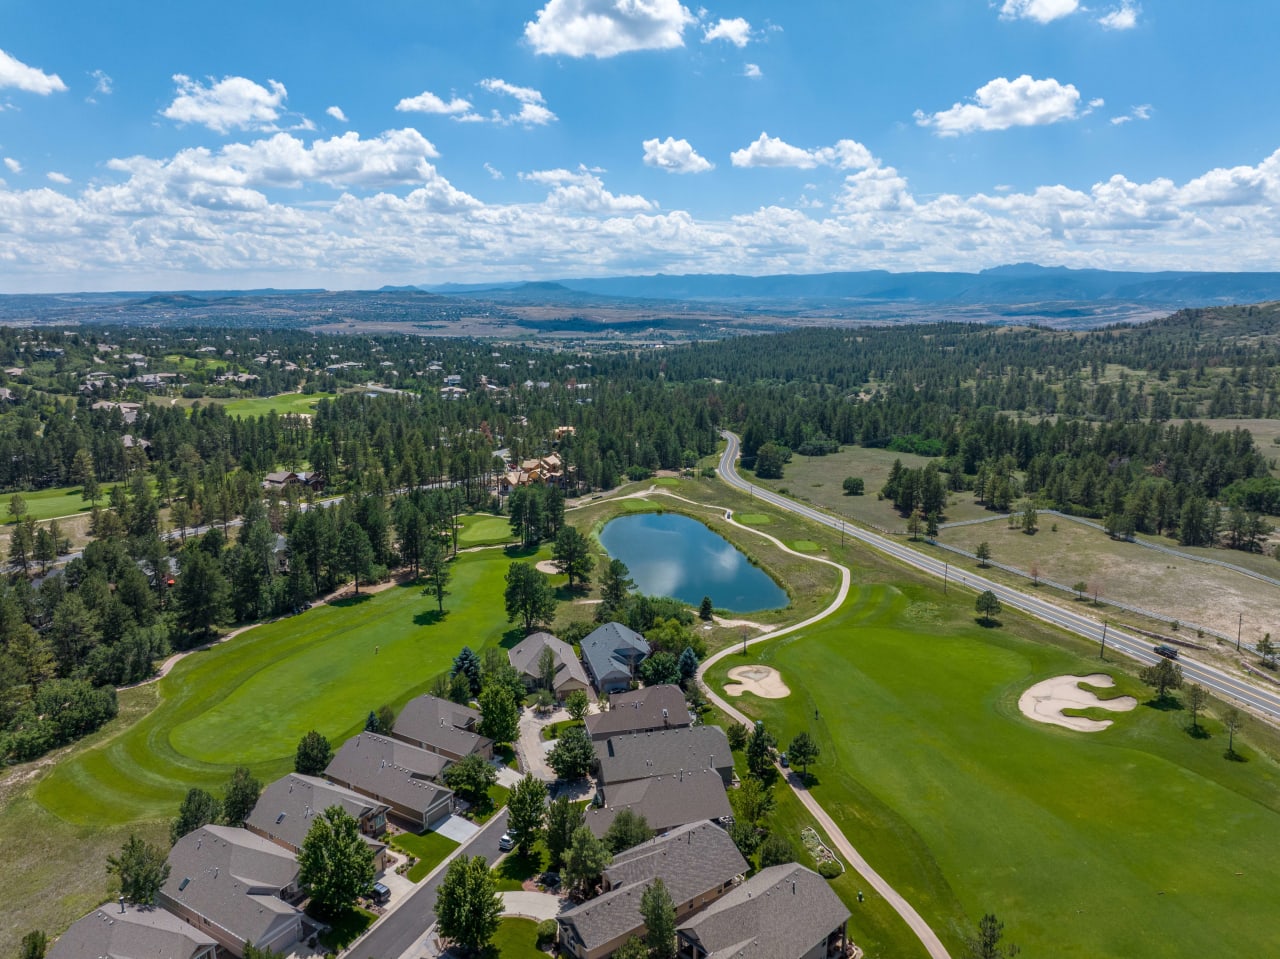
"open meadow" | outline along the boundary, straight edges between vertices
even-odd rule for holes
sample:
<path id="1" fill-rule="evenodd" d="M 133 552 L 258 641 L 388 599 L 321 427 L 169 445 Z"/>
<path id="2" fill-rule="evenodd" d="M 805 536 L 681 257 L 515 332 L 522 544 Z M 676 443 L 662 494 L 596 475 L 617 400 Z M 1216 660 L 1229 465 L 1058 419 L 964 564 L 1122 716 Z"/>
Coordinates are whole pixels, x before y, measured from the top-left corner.
<path id="1" fill-rule="evenodd" d="M 722 661 L 707 680 L 721 688 L 730 669 L 746 661 L 776 667 L 793 692 L 785 699 L 738 698 L 735 705 L 769 725 L 782 747 L 804 729 L 816 738 L 822 751 L 812 792 L 871 863 L 920 910 L 954 950 L 984 912 L 995 912 L 1006 924 L 1007 937 L 1033 956 L 1267 956 L 1280 950 L 1280 929 L 1257 918 L 1269 914 L 1280 867 L 1264 837 L 1280 830 L 1280 766 L 1260 752 L 1245 746 L 1248 762 L 1228 762 L 1221 724 L 1208 720 L 1209 740 L 1188 736 L 1186 712 L 1151 708 L 1149 691 L 1111 664 L 1118 692 L 1136 695 L 1144 703 L 1101 733 L 1082 733 L 1031 722 L 1018 712 L 1018 696 L 1042 678 L 1099 671 L 1098 659 L 1077 653 L 1075 642 L 1010 614 L 999 629 L 978 627 L 967 592 L 942 597 L 933 587 L 877 582 L 856 588 L 839 614 L 819 625 Z"/>

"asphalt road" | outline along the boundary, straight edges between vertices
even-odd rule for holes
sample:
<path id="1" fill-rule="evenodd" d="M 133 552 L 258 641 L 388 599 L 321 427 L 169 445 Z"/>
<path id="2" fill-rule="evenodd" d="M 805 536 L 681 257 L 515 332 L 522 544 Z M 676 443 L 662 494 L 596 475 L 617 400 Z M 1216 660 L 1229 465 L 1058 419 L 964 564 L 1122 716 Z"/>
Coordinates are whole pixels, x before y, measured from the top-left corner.
<path id="1" fill-rule="evenodd" d="M 960 570 L 884 536 L 871 532 L 750 483 L 737 474 L 735 465 L 739 449 L 739 437 L 726 431 L 722 433 L 728 443 L 718 465 L 718 473 L 724 482 L 780 509 L 797 514 L 873 547 L 897 560 L 955 586 L 976 591 L 991 590 L 1005 607 L 1014 608 L 1100 644 L 1105 630 L 1107 655 L 1121 653 L 1146 665 L 1159 661 L 1150 640 L 1130 634 L 1037 597 L 989 580 L 966 569 Z M 1186 681 L 1198 683 L 1220 696 L 1240 703 L 1274 723 L 1280 723 L 1280 693 L 1254 685 L 1207 664 L 1200 663 L 1184 654 L 1178 660 Z"/>
<path id="2" fill-rule="evenodd" d="M 410 896 L 395 909 L 374 925 L 369 934 L 352 946 L 348 954 L 359 959 L 398 959 L 420 942 L 436 919 L 435 912 L 436 892 L 447 870 L 441 868 L 432 876 L 422 881 Z M 506 830 L 508 813 L 504 807 L 478 833 L 460 847 L 458 852 L 469 856 L 482 855 L 491 864 L 499 857 L 498 840 Z M 427 955 L 425 948 L 416 954 Z"/>

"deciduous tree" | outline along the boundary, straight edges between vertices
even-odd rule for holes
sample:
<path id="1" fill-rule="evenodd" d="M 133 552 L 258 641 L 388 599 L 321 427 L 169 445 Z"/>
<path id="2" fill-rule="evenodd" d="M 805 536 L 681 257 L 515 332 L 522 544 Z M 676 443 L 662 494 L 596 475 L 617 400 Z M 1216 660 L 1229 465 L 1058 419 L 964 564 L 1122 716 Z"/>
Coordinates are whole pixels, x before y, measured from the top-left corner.
<path id="1" fill-rule="evenodd" d="M 210 794 L 201 788 L 195 787 L 189 790 L 180 806 L 177 818 L 171 823 L 170 834 L 171 845 L 175 845 L 185 835 L 205 825 L 218 822 L 221 812 L 220 803 Z"/>
<path id="2" fill-rule="evenodd" d="M 509 689 L 500 684 L 491 684 L 483 689 L 479 697 L 481 720 L 479 726 L 479 733 L 498 743 L 511 743 L 518 737 L 519 713 L 517 705 Z"/>
<path id="3" fill-rule="evenodd" d="M 1002 607 L 998 598 L 992 590 L 985 590 L 975 599 L 975 609 L 982 615 L 984 624 L 989 624 L 994 616 L 1001 612 Z"/>
<path id="4" fill-rule="evenodd" d="M 470 857 L 462 855 L 451 862 L 438 890 L 435 909 L 440 935 L 449 940 L 466 953 L 478 955 L 484 950 L 497 930 L 503 906 L 486 859 L 481 856 Z"/>
<path id="5" fill-rule="evenodd" d="M 604 843 L 593 834 L 588 826 L 582 825 L 575 830 L 565 858 L 564 874 L 571 886 L 577 888 L 583 895 L 589 895 L 604 869 L 608 867 L 612 861 L 612 857 Z"/>
<path id="6" fill-rule="evenodd" d="M 487 795 L 488 788 L 496 782 L 497 774 L 493 766 L 480 755 L 474 753 L 449 765 L 444 771 L 443 776 L 446 785 L 461 797 L 473 803 L 481 802 Z"/>
<path id="7" fill-rule="evenodd" d="M 1166 699 L 1170 690 L 1175 690 L 1181 688 L 1183 684 L 1183 675 L 1181 667 L 1167 659 L 1162 658 L 1153 666 L 1144 667 L 1140 672 L 1140 677 L 1144 683 L 1155 688 L 1157 693 L 1156 700 L 1161 701 Z"/>
<path id="8" fill-rule="evenodd" d="M 807 780 L 807 767 L 817 761 L 820 753 L 820 749 L 817 743 L 805 730 L 795 736 L 787 748 L 788 760 L 792 766 L 800 766 L 803 778 Z"/>
<path id="9" fill-rule="evenodd" d="M 527 855 L 533 844 L 544 830 L 547 812 L 546 806 L 547 790 L 546 784 L 531 775 L 526 775 L 512 788 L 507 801 L 509 816 L 509 831 L 515 839 L 520 855 Z"/>
<path id="10" fill-rule="evenodd" d="M 1187 706 L 1191 713 L 1191 728 L 1193 732 L 1199 732 L 1198 715 L 1208 703 L 1209 695 L 1206 689 L 1200 685 L 1193 683 L 1188 687 L 1186 700 Z"/>
<path id="11" fill-rule="evenodd" d="M 295 772 L 305 775 L 321 776 L 333 757 L 331 745 L 325 736 L 315 730 L 311 730 L 303 736 L 298 745 L 295 755 Z"/>
<path id="12" fill-rule="evenodd" d="M 305 838 L 298 858 L 300 883 L 309 888 L 312 901 L 325 915 L 334 916 L 342 913 L 354 906 L 358 898 L 370 894 L 376 873 L 373 849 L 361 838 L 358 821 L 338 805 L 324 809 L 322 814 L 314 818 Z"/>
<path id="13" fill-rule="evenodd" d="M 622 808 L 606 831 L 603 839 L 610 852 L 615 855 L 653 838 L 654 832 L 649 826 L 645 817 L 629 808 Z"/>
<path id="14" fill-rule="evenodd" d="M 106 870 L 117 878 L 121 894 L 129 902 L 141 905 L 153 905 L 159 891 L 169 876 L 170 868 L 165 851 L 131 833 L 117 856 L 108 856 Z"/>
<path id="15" fill-rule="evenodd" d="M 223 801 L 223 821 L 229 826 L 241 826 L 252 811 L 257 802 L 261 792 L 261 784 L 246 767 L 237 767 L 227 784 Z"/>
<path id="16" fill-rule="evenodd" d="M 570 692 L 565 700 L 565 707 L 571 719 L 578 723 L 583 721 L 589 709 L 590 699 L 584 690 L 577 689 Z"/>
<path id="17" fill-rule="evenodd" d="M 551 866 L 557 868 L 562 866 L 577 829 L 584 824 L 585 814 L 584 809 L 571 801 L 568 795 L 562 794 L 551 802 L 547 811 L 546 840 Z"/>
<path id="18" fill-rule="evenodd" d="M 586 775 L 594 759 L 594 752 L 590 738 L 583 727 L 574 726 L 564 729 L 553 748 L 547 753 L 547 762 L 560 778 L 568 780 L 578 779 Z"/>
<path id="19" fill-rule="evenodd" d="M 645 889 L 641 897 L 640 910 L 645 922 L 646 932 L 645 940 L 648 947 L 651 959 L 674 959 L 676 952 L 676 912 L 674 903 L 661 877 L 654 879 Z"/>

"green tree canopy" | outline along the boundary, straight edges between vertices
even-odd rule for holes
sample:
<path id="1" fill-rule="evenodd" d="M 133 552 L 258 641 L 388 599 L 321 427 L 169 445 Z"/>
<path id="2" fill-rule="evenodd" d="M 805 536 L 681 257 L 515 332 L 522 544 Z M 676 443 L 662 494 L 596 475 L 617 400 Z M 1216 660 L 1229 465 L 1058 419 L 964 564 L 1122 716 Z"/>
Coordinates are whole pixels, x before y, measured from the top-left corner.
<path id="1" fill-rule="evenodd" d="M 169 876 L 170 868 L 165 851 L 156 845 L 146 842 L 132 832 L 118 855 L 107 857 L 107 871 L 116 877 L 119 884 L 120 893 L 127 901 L 140 905 L 153 905 L 160 889 Z"/>
<path id="2" fill-rule="evenodd" d="M 553 561 L 557 569 L 568 577 L 568 585 L 572 589 L 576 584 L 585 585 L 590 582 L 590 574 L 595 564 L 588 538 L 575 527 L 566 525 L 559 530 L 553 545 Z"/>
<path id="3" fill-rule="evenodd" d="M 807 770 L 819 757 L 820 749 L 817 743 L 807 731 L 802 731 L 793 738 L 787 749 L 788 760 L 792 766 L 800 766 L 803 776 L 807 779 Z"/>
<path id="4" fill-rule="evenodd" d="M 509 816 L 509 831 L 516 841 L 517 847 L 521 855 L 527 855 L 533 844 L 543 832 L 547 814 L 547 788 L 545 783 L 527 774 L 512 788 L 507 801 Z"/>
<path id="5" fill-rule="evenodd" d="M 184 836 L 202 826 L 219 821 L 221 811 L 220 802 L 203 789 L 196 787 L 189 790 L 181 803 L 177 818 L 171 823 L 170 834 L 171 845 L 175 845 Z"/>
<path id="6" fill-rule="evenodd" d="M 503 685 L 491 684 L 482 690 L 479 697 L 481 717 L 479 732 L 497 743 L 511 743 L 517 739 L 519 732 L 518 728 L 519 716 L 518 706 L 510 690 Z"/>
<path id="7" fill-rule="evenodd" d="M 674 959 L 676 952 L 676 912 L 674 903 L 661 877 L 654 879 L 645 889 L 641 897 L 640 911 L 644 919 L 646 930 L 645 940 L 648 947 L 651 959 Z"/>
<path id="8" fill-rule="evenodd" d="M 505 608 L 510 622 L 521 621 L 526 632 L 530 632 L 539 624 L 551 622 L 555 615 L 556 602 L 554 592 L 546 575 L 535 569 L 532 564 L 516 561 L 511 563 L 506 576 L 506 587 L 504 593 Z"/>
<path id="9" fill-rule="evenodd" d="M 557 868 L 562 866 L 572 842 L 572 838 L 577 829 L 585 823 L 585 812 L 583 807 L 573 803 L 566 794 L 562 794 L 552 801 L 547 809 L 546 842 L 552 867 Z"/>
<path id="10" fill-rule="evenodd" d="M 462 854 L 451 862 L 437 892 L 435 911 L 440 935 L 468 954 L 478 954 L 484 950 L 497 930 L 502 910 L 502 901 L 486 859 L 481 856 L 468 857 Z"/>
<path id="11" fill-rule="evenodd" d="M 255 806 L 261 793 L 262 785 L 246 767 L 237 767 L 227 784 L 223 801 L 223 820 L 227 825 L 236 826 L 242 825 Z"/>
<path id="12" fill-rule="evenodd" d="M 560 778 L 568 780 L 579 779 L 586 775 L 594 759 L 594 750 L 589 736 L 582 727 L 574 726 L 563 730 L 556 743 L 547 755 L 547 762 Z"/>
<path id="13" fill-rule="evenodd" d="M 603 841 L 595 837 L 588 826 L 582 824 L 574 832 L 565 858 L 564 873 L 571 886 L 577 889 L 584 895 L 589 895 L 603 871 L 612 861 L 612 857 Z"/>
<path id="14" fill-rule="evenodd" d="M 618 813 L 602 838 L 610 852 L 616 855 L 654 837 L 654 832 L 649 826 L 645 817 L 629 808 L 623 808 Z"/>
<path id="15" fill-rule="evenodd" d="M 487 795 L 488 789 L 497 781 L 496 769 L 479 754 L 471 754 L 450 765 L 444 770 L 443 777 L 446 785 L 461 797 L 472 803 L 481 802 Z"/>
<path id="16" fill-rule="evenodd" d="M 305 775 L 321 776 L 332 758 L 333 753 L 329 741 L 322 734 L 315 730 L 311 730 L 303 736 L 298 745 L 295 755 L 295 772 Z"/>

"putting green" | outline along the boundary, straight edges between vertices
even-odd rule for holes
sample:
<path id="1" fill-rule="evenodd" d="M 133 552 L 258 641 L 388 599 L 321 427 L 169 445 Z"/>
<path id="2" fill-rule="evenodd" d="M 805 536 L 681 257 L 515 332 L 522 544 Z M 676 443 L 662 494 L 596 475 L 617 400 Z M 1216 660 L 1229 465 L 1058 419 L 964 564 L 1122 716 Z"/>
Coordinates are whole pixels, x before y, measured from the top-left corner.
<path id="1" fill-rule="evenodd" d="M 765 514 L 757 513 L 734 513 L 734 519 L 743 525 L 756 526 L 771 525 L 773 522 L 773 518 Z"/>
<path id="2" fill-rule="evenodd" d="M 318 729 L 336 744 L 361 729 L 369 710 L 387 702 L 398 704 L 427 689 L 433 677 L 446 669 L 464 642 L 477 649 L 501 641 L 507 628 L 501 597 L 509 560 L 500 550 L 460 556 L 455 566 L 444 618 L 437 617 L 435 602 L 418 587 L 398 587 L 353 601 L 318 607 L 303 614 L 252 629 L 228 643 L 187 657 L 160 683 L 161 704 L 147 716 L 104 745 L 59 763 L 36 789 L 37 802 L 60 818 L 78 824 L 115 824 L 171 816 L 190 786 L 220 792 L 235 765 L 248 765 L 265 781 L 289 771 L 298 739 L 309 729 Z"/>
<path id="3" fill-rule="evenodd" d="M 1027 954 L 1116 958 L 1280 955 L 1280 926 L 1260 919 L 1272 913 L 1280 866 L 1266 837 L 1280 831 L 1280 769 L 1256 753 L 1248 764 L 1224 761 L 1225 733 L 1203 742 L 1185 734 L 1186 713 L 1140 708 L 1112 716 L 1115 726 L 1092 736 L 1035 723 L 1018 714 L 1017 698 L 1034 681 L 1065 673 L 1097 671 L 1098 664 L 1054 646 L 1019 638 L 1042 628 L 1008 616 L 1006 628 L 991 631 L 974 626 L 972 607 L 926 589 L 868 586 L 854 591 L 839 614 L 796 637 L 752 648 L 750 661 L 776 666 L 789 680 L 793 695 L 780 701 L 744 697 L 737 707 L 767 722 L 782 745 L 806 729 L 822 748 L 813 793 L 872 864 L 925 915 L 948 944 L 956 948 L 984 912 L 995 912 Z M 925 601 L 938 605 L 938 621 L 922 632 L 909 615 Z M 740 658 L 728 657 L 709 679 L 721 685 Z M 1120 690 L 1151 698 L 1133 680 L 1116 672 Z"/>
<path id="4" fill-rule="evenodd" d="M 477 515 L 461 517 L 462 528 L 459 532 L 458 543 L 460 548 L 465 548 L 483 545 L 495 545 L 513 542 L 514 538 L 508 519 L 504 517 Z"/>

